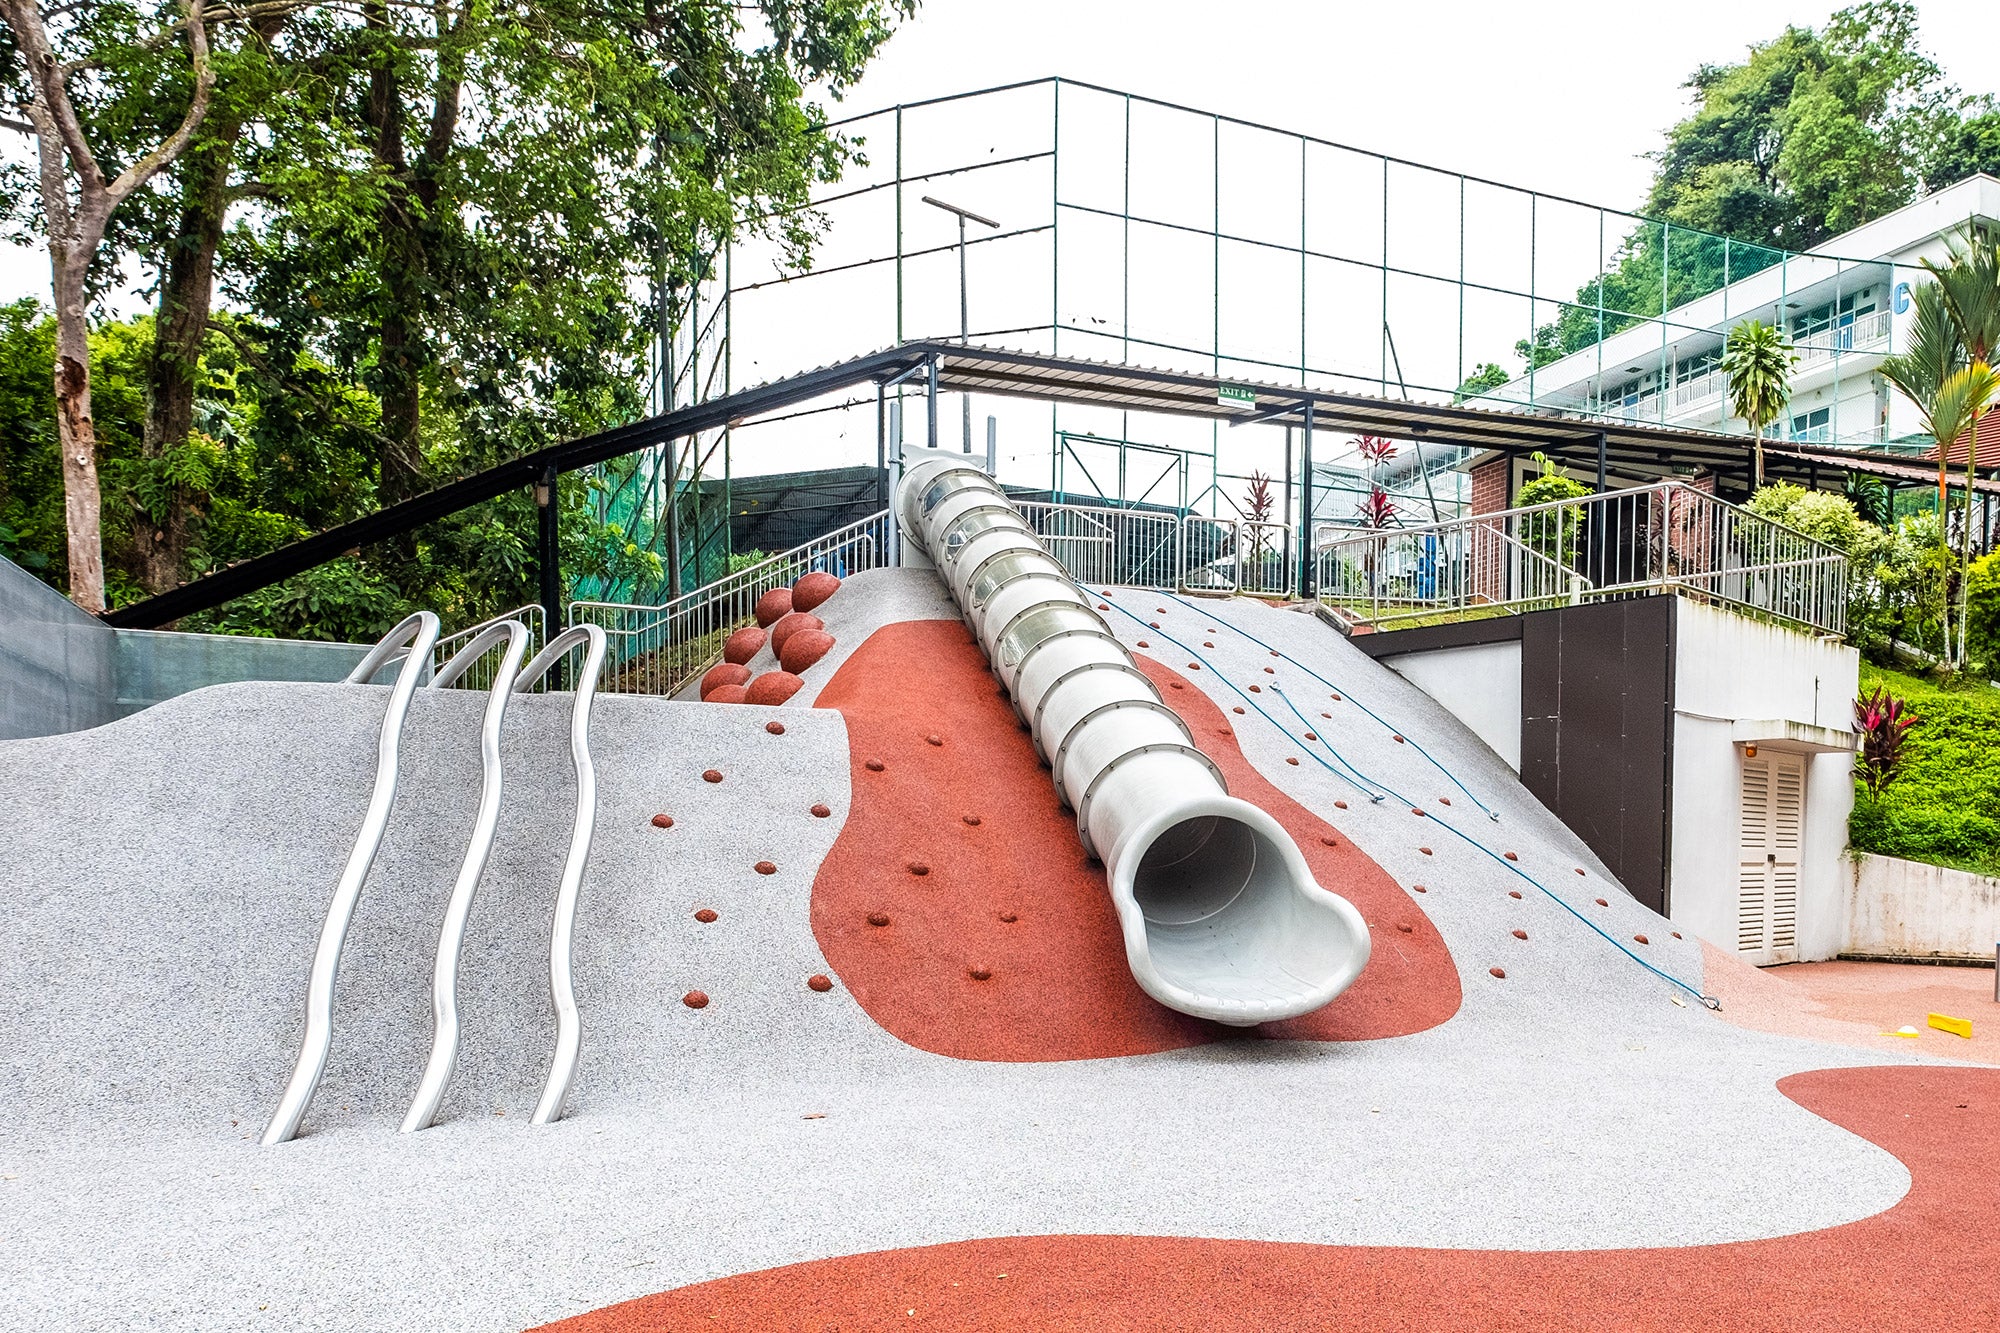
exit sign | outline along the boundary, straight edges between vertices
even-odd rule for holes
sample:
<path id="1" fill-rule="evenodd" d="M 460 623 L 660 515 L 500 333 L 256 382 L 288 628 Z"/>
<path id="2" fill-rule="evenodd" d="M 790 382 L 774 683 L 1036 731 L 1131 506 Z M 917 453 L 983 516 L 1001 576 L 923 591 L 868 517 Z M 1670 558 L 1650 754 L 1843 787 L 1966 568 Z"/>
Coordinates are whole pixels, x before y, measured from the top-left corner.
<path id="1" fill-rule="evenodd" d="M 1219 405 L 1228 406 L 1245 406 L 1254 408 L 1257 403 L 1256 391 L 1249 387 L 1223 383 L 1218 385 L 1217 400 Z"/>

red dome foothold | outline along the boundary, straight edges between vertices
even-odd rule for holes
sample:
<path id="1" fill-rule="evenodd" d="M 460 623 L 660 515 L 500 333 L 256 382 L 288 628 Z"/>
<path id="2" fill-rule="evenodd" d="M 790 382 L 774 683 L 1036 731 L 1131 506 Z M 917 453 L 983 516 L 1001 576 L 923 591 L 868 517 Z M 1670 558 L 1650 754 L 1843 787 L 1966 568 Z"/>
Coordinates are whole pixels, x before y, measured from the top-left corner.
<path id="1" fill-rule="evenodd" d="M 780 657 L 781 664 L 786 671 L 796 675 L 801 674 L 821 659 L 835 644 L 835 638 L 821 629 L 801 629 L 790 636 Z"/>
<path id="2" fill-rule="evenodd" d="M 779 588 L 764 593 L 756 602 L 753 613 L 758 625 L 762 627 L 769 627 L 793 610 L 791 589 Z"/>
<path id="3" fill-rule="evenodd" d="M 741 685 L 725 685 L 717 688 L 707 697 L 706 702 L 717 704 L 740 704 L 746 702 L 747 694 L 746 686 Z"/>
<path id="4" fill-rule="evenodd" d="M 1680 932 L 1674 931 L 1670 932 L 1673 938 L 1678 940 L 1683 938 Z"/>
<path id="5" fill-rule="evenodd" d="M 1215 646 L 1212 641 L 1204 641 L 1203 646 L 1205 648 L 1213 649 Z"/>
<path id="6" fill-rule="evenodd" d="M 926 742 L 930 745 L 936 747 L 941 747 L 944 743 L 943 739 L 938 735 L 933 733 L 926 736 Z"/>
<path id="7" fill-rule="evenodd" d="M 879 773 L 885 771 L 886 766 L 882 760 L 872 758 L 864 761 L 864 768 L 871 772 Z"/>
<path id="8" fill-rule="evenodd" d="M 780 722 L 774 720 L 766 723 L 765 729 L 769 734 L 776 735 L 781 735 L 785 734 L 785 726 Z"/>
<path id="9" fill-rule="evenodd" d="M 773 655 L 782 658 L 785 645 L 793 634 L 806 629 L 824 629 L 824 622 L 817 616 L 795 611 L 783 617 L 771 627 L 770 640 Z"/>
<path id="10" fill-rule="evenodd" d="M 718 770 L 710 769 L 705 771 L 702 775 L 704 781 L 712 784 L 716 784 L 723 781 L 723 774 Z"/>
<path id="11" fill-rule="evenodd" d="M 1503 853 L 1506 860 L 1518 862 L 1519 858 L 1517 853 L 1513 851 L 1508 851 Z"/>
<path id="12" fill-rule="evenodd" d="M 744 702 L 757 705 L 776 706 L 790 699 L 804 684 L 800 677 L 785 671 L 776 671 L 763 673 L 747 685 Z M 767 730 L 773 730 L 774 734 L 783 734 L 783 724 L 774 722 L 767 725 Z"/>
<path id="13" fill-rule="evenodd" d="M 1336 800 L 1334 804 L 1336 808 L 1344 810 L 1348 808 L 1347 802 L 1340 800 Z"/>
<path id="14" fill-rule="evenodd" d="M 699 688 L 700 699 L 707 700 L 714 691 L 722 687 L 746 685 L 752 677 L 748 667 L 739 663 L 725 662 L 710 669 L 702 678 Z"/>
<path id="15" fill-rule="evenodd" d="M 1402 933 L 1410 934 L 1414 933 L 1414 929 L 1413 925 L 1407 922 L 1399 922 L 1397 928 Z"/>
<path id="16" fill-rule="evenodd" d="M 1177 680 L 1169 682 L 1170 687 L 1176 689 L 1185 689 L 1185 682 Z"/>
<path id="17" fill-rule="evenodd" d="M 985 981 L 990 979 L 992 974 L 989 969 L 979 966 L 973 966 L 968 969 L 968 974 L 974 981 Z"/>
<path id="18" fill-rule="evenodd" d="M 1647 936 L 1643 934 L 1636 934 L 1632 937 L 1636 942 L 1642 945 L 1650 944 Z"/>
<path id="19" fill-rule="evenodd" d="M 691 990 L 683 996 L 683 1004 L 690 1008 L 698 1010 L 706 1007 L 709 1002 L 709 996 L 702 990 Z"/>
<path id="20" fill-rule="evenodd" d="M 1314 732 L 1308 731 L 1304 733 L 1304 738 L 1308 741 L 1317 741 L 1318 739 L 1317 735 Z"/>
<path id="21" fill-rule="evenodd" d="M 831 990 L 833 984 L 830 978 L 823 974 L 814 974 L 808 978 L 806 983 L 809 989 L 815 992 L 824 993 Z"/>
<path id="22" fill-rule="evenodd" d="M 1510 890 L 1508 896 L 1513 899 L 1519 900 L 1523 898 L 1522 892 L 1515 890 Z"/>
<path id="23" fill-rule="evenodd" d="M 1245 714 L 1246 710 L 1241 706 L 1233 706 L 1232 712 L 1239 715 Z"/>
<path id="24" fill-rule="evenodd" d="M 1253 684 L 1248 687 L 1250 692 L 1255 693 L 1262 693 L 1261 686 Z"/>
<path id="25" fill-rule="evenodd" d="M 776 873 L 778 867 L 772 862 L 765 860 L 755 864 L 754 868 L 757 873 L 768 876 Z"/>
<path id="26" fill-rule="evenodd" d="M 836 593 L 841 585 L 841 579 L 827 572 L 815 571 L 802 576 L 791 588 L 791 604 L 794 611 L 811 611 L 824 603 Z"/>
<path id="27" fill-rule="evenodd" d="M 667 829 L 673 827 L 674 821 L 671 816 L 664 813 L 660 813 L 653 816 L 650 822 L 655 828 Z"/>
<path id="28" fill-rule="evenodd" d="M 890 923 L 889 915 L 879 912 L 869 913 L 866 919 L 871 926 L 878 927 L 887 927 Z"/>
<path id="29" fill-rule="evenodd" d="M 930 874 L 930 868 L 926 863 L 919 861 L 912 861 L 906 864 L 910 874 L 921 877 Z"/>
<path id="30" fill-rule="evenodd" d="M 745 627 L 730 634 L 724 642 L 723 654 L 725 663 L 741 665 L 746 664 L 762 650 L 767 639 L 766 631 L 753 627 Z"/>
<path id="31" fill-rule="evenodd" d="M 696 920 L 705 924 L 715 922 L 718 918 L 718 914 L 712 909 L 702 908 L 693 913 Z"/>
<path id="32" fill-rule="evenodd" d="M 1010 911 L 1004 911 L 999 914 L 998 919 L 1004 923 L 1015 923 L 1018 919 L 1017 913 Z"/>
<path id="33" fill-rule="evenodd" d="M 1608 907 L 1609 905 L 1607 900 L 1601 897 L 1593 900 L 1599 907 Z"/>
<path id="34" fill-rule="evenodd" d="M 1497 967 L 1491 967 L 1489 970 L 1490 975 L 1498 979 L 1503 979 L 1507 976 L 1503 968 Z"/>
<path id="35" fill-rule="evenodd" d="M 1441 797 L 1437 798 L 1439 803 L 1445 806 L 1450 806 L 1452 803 L 1448 797 Z"/>
<path id="36" fill-rule="evenodd" d="M 1286 762 L 1288 765 L 1295 766 L 1299 765 L 1299 760 L 1295 757 L 1287 757 Z"/>
<path id="37" fill-rule="evenodd" d="M 1135 645 L 1140 648 L 1146 648 L 1150 647 L 1149 642 L 1144 640 L 1138 640 Z"/>
<path id="38" fill-rule="evenodd" d="M 1427 847 L 1420 847 L 1419 849 L 1421 853 L 1427 856 L 1430 856 L 1434 854 L 1431 848 Z M 1516 894 L 1514 896 L 1518 897 L 1520 895 Z"/>
<path id="39" fill-rule="evenodd" d="M 1322 836 L 1320 840 L 1323 845 L 1330 847 L 1337 846 L 1338 842 L 1336 838 L 1331 836 Z"/>
<path id="40" fill-rule="evenodd" d="M 969 826 L 977 827 L 982 823 L 981 816 L 974 814 L 967 814 L 962 816 L 962 822 Z"/>
<path id="41" fill-rule="evenodd" d="M 1423 893 L 1427 893 L 1428 891 L 1425 885 L 1416 884 L 1411 886 L 1414 892 Z"/>
<path id="42" fill-rule="evenodd" d="M 1267 666 L 1263 669 L 1266 674 L 1275 674 L 1275 669 Z"/>
<path id="43" fill-rule="evenodd" d="M 815 817 L 820 818 L 830 817 L 831 811 L 829 807 L 822 803 L 813 805 L 810 809 L 810 813 Z"/>
<path id="44" fill-rule="evenodd" d="M 1513 937 L 1519 940 L 1524 940 L 1528 939 L 1528 935 L 1524 930 L 1518 929 L 1514 929 L 1511 933 Z"/>

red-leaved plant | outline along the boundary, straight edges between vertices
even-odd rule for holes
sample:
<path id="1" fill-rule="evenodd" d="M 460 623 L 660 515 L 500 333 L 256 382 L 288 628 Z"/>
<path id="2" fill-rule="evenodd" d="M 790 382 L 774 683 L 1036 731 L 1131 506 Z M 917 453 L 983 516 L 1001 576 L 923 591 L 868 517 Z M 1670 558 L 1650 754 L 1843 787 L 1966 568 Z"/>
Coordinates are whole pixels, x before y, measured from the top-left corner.
<path id="1" fill-rule="evenodd" d="M 1372 468 L 1394 458 L 1398 452 L 1398 446 L 1392 441 L 1386 438 L 1369 435 L 1361 435 L 1354 440 L 1354 447 Z"/>
<path id="2" fill-rule="evenodd" d="M 1906 731 L 1920 719 L 1908 710 L 1905 701 L 1889 694 L 1878 685 L 1868 697 L 1855 699 L 1854 709 L 1856 730 L 1861 735 L 1857 758 L 1863 782 L 1871 798 L 1876 798 L 1897 776 L 1903 760 L 1902 745 Z"/>
<path id="3" fill-rule="evenodd" d="M 1271 478 L 1260 471 L 1253 471 L 1248 480 L 1249 486 L 1246 495 L 1248 520 L 1261 523 L 1270 521 L 1275 502 L 1271 487 Z"/>
<path id="4" fill-rule="evenodd" d="M 1394 526 L 1396 519 L 1396 512 L 1393 500 L 1381 487 L 1375 486 L 1358 504 L 1356 513 L 1360 526 L 1377 531 Z"/>

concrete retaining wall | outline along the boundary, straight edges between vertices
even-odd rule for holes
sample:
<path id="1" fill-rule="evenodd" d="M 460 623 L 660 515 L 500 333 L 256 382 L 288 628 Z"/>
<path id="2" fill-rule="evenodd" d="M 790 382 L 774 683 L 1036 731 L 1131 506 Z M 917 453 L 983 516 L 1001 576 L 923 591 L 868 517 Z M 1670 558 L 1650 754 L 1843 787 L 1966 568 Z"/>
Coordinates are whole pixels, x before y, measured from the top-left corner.
<path id="1" fill-rule="evenodd" d="M 6 559 L 0 559 L 0 740 L 56 735 L 96 727 L 173 697 L 211 685 L 247 681 L 338 681 L 366 654 L 365 645 L 111 628 L 76 607 L 59 593 Z"/>
<path id="2" fill-rule="evenodd" d="M 2000 879 L 1897 858 L 1861 853 L 1852 858 L 1853 873 L 1846 954 L 1906 958 L 1993 959 L 2000 936 Z"/>

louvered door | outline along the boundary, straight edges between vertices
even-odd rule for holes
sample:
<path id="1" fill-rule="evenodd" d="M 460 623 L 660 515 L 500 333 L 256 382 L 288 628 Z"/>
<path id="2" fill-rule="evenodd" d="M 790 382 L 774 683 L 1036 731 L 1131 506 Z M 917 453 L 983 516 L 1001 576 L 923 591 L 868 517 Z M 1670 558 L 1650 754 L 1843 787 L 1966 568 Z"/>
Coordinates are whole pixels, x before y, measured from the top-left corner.
<path id="1" fill-rule="evenodd" d="M 1763 964 L 1791 961 L 1797 958 L 1797 893 L 1804 804 L 1804 762 L 1799 755 L 1767 754 L 1743 760 L 1737 912 L 1737 948 L 1750 961 Z"/>

